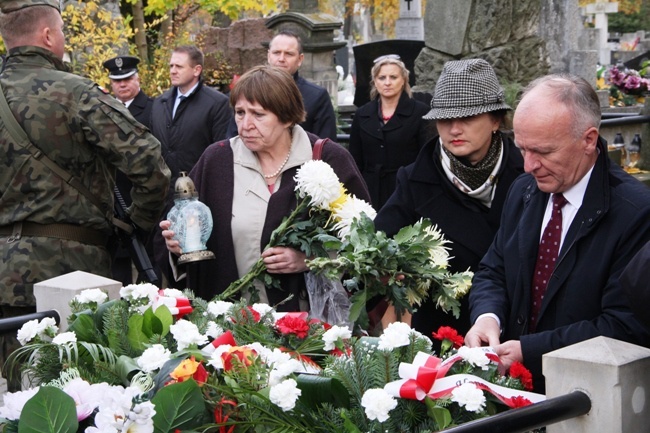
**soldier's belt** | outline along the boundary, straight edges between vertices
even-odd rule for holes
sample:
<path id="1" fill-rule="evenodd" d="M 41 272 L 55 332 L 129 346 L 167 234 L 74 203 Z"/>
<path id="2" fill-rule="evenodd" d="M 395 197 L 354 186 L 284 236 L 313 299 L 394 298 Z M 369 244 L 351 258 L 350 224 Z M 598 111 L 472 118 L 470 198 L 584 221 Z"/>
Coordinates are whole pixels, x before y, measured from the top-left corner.
<path id="1" fill-rule="evenodd" d="M 0 238 L 6 237 L 6 243 L 10 243 L 19 240 L 22 236 L 41 237 L 48 237 L 74 241 L 86 244 L 98 246 L 106 246 L 108 240 L 108 236 L 101 232 L 96 230 L 69 224 L 53 223 L 55 224 L 41 224 L 29 222 L 17 222 L 12 225 L 0 226 Z"/>

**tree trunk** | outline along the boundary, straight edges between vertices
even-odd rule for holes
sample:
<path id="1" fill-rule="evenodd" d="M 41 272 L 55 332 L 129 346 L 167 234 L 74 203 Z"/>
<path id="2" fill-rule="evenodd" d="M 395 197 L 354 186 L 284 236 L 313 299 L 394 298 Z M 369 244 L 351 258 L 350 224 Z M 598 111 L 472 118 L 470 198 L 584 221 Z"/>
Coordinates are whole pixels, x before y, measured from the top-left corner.
<path id="1" fill-rule="evenodd" d="M 137 0 L 133 5 L 133 20 L 135 31 L 135 43 L 139 58 L 144 62 L 149 62 L 148 53 L 148 48 L 147 44 L 145 24 L 142 0 Z"/>

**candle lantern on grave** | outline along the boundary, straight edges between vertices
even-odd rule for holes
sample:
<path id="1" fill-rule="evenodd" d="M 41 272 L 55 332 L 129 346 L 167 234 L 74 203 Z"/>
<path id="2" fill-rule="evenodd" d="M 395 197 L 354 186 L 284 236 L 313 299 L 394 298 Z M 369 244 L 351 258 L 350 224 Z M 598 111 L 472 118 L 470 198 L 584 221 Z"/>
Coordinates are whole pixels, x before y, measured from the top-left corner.
<path id="1" fill-rule="evenodd" d="M 182 254 L 177 263 L 182 264 L 196 261 L 214 259 L 215 255 L 207 249 L 206 243 L 212 231 L 213 225 L 212 215 L 208 207 L 199 201 L 197 192 L 193 182 L 185 172 L 181 172 L 175 184 L 174 206 L 167 215 L 167 219 L 172 223 L 170 228 L 175 234 L 175 238 L 179 241 Z"/>

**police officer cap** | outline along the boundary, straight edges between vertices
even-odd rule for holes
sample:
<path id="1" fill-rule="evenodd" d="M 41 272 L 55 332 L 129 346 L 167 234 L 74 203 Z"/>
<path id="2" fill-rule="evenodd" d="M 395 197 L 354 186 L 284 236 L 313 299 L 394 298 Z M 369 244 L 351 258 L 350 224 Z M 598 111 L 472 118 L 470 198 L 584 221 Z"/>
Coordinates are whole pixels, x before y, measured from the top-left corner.
<path id="1" fill-rule="evenodd" d="M 61 0 L 0 0 L 0 9 L 4 14 L 9 13 L 17 11 L 28 7 L 35 6 L 50 6 L 56 9 L 61 13 Z"/>
<path id="2" fill-rule="evenodd" d="M 104 62 L 103 65 L 109 72 L 109 79 L 120 80 L 133 76 L 137 71 L 137 66 L 140 61 L 137 57 L 129 56 L 118 56 Z"/>

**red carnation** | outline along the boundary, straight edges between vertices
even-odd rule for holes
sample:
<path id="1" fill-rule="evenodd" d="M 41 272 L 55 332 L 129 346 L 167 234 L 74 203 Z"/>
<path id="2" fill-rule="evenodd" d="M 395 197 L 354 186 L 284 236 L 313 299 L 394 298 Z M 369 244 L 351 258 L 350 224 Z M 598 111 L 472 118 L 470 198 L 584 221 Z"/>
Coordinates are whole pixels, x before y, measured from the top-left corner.
<path id="1" fill-rule="evenodd" d="M 509 375 L 514 379 L 518 379 L 522 384 L 526 390 L 532 390 L 533 388 L 532 373 L 521 363 L 516 361 L 510 366 Z"/>
<path id="2" fill-rule="evenodd" d="M 445 326 L 441 326 L 438 330 L 438 332 L 433 332 L 432 335 L 435 339 L 442 341 L 446 339 L 452 342 L 454 348 L 460 348 L 464 343 L 463 336 L 459 335 L 457 331 L 451 327 Z"/>
<path id="3" fill-rule="evenodd" d="M 287 315 L 277 320 L 275 325 L 279 330 L 283 334 L 294 334 L 300 338 L 304 338 L 307 337 L 310 328 L 308 322 L 301 318 L 293 316 Z"/>

